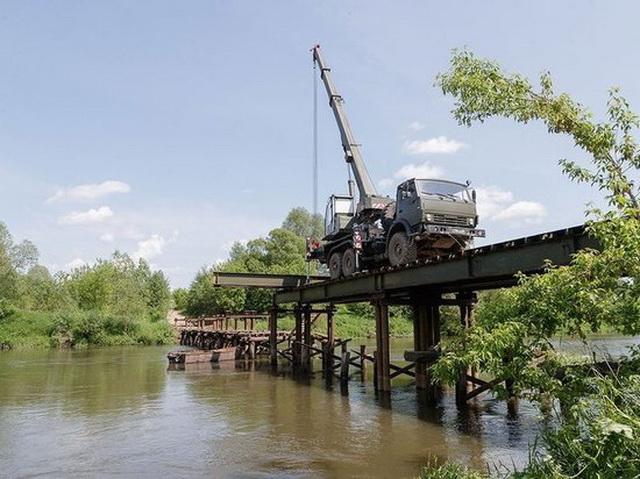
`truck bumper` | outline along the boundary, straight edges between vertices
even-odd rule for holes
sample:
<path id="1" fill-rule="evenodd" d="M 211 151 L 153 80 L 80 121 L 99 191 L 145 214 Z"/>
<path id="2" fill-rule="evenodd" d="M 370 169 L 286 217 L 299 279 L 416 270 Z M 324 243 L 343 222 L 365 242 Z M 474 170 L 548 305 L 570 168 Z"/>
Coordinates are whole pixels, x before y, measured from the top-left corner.
<path id="1" fill-rule="evenodd" d="M 473 229 L 461 227 L 430 224 L 424 226 L 422 234 L 440 234 L 456 236 L 469 237 L 485 237 L 486 233 L 485 230 L 479 229 Z M 417 237 L 420 233 L 416 235 Z"/>

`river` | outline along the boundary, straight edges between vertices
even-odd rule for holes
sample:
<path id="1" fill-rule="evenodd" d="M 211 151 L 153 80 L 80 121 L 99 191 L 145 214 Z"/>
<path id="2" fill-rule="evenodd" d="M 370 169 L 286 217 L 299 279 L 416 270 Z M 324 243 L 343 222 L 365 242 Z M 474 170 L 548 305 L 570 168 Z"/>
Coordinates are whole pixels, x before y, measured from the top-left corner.
<path id="1" fill-rule="evenodd" d="M 459 460 L 481 469 L 485 463 L 521 464 L 526 460 L 528 447 L 543 423 L 536 409 L 522 402 L 516 415 L 509 415 L 505 403 L 485 398 L 463 413 L 457 411 L 451 394 L 445 393 L 438 407 L 426 407 L 408 381 L 394 381 L 390 408 L 377 401 L 370 382 L 351 381 L 347 392 L 337 387 L 327 389 L 321 379 L 297 381 L 285 372 L 271 375 L 267 362 L 226 364 L 222 368 L 208 364 L 180 370 L 168 370 L 166 354 L 172 347 L 120 347 L 103 349 L 0 352 L 0 477 L 162 477 L 202 477 L 258 478 L 269 477 L 415 477 L 428 458 Z M 396 339 L 392 343 L 392 362 L 398 359 L 410 343 Z M 627 341 L 604 339 L 600 346 L 618 351 Z"/>

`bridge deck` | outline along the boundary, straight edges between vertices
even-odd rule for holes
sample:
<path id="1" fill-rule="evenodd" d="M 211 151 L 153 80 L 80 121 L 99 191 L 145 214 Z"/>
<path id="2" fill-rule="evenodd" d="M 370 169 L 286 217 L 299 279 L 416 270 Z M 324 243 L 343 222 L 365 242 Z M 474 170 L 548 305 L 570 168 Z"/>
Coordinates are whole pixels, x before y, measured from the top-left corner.
<path id="1" fill-rule="evenodd" d="M 582 248 L 598 248 L 597 242 L 586 234 L 584 226 L 578 226 L 467 250 L 461 255 L 450 258 L 424 261 L 412 265 L 395 268 L 384 268 L 380 271 L 358 274 L 349 278 L 319 282 L 297 287 L 278 290 L 275 295 L 275 304 L 298 303 L 330 303 L 368 301 L 375 297 L 384 296 L 388 302 L 407 303 L 415 293 L 426 289 L 443 293 L 489 289 L 514 285 L 517 280 L 515 276 L 518 272 L 530 274 L 542 271 L 545 261 L 549 260 L 557 265 L 569 265 L 572 255 Z"/>

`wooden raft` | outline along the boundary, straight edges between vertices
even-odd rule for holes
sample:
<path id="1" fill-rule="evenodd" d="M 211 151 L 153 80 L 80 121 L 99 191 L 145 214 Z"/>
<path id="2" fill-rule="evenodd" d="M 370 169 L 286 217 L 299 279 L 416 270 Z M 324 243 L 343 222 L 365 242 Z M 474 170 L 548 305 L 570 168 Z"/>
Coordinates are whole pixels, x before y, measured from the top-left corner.
<path id="1" fill-rule="evenodd" d="M 207 350 L 190 350 L 169 352 L 167 356 L 170 364 L 187 364 L 209 362 L 216 362 L 236 359 L 236 346 L 226 348 Z"/>

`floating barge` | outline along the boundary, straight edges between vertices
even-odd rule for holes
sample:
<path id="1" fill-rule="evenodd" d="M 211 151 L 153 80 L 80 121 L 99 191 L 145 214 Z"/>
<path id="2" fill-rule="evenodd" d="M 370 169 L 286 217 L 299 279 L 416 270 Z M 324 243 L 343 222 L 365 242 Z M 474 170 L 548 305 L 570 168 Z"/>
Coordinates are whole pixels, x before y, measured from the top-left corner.
<path id="1" fill-rule="evenodd" d="M 167 357 L 170 364 L 187 364 L 211 362 L 216 362 L 234 360 L 236 359 L 237 348 L 235 346 L 218 349 L 206 350 L 189 350 L 168 352 Z"/>

